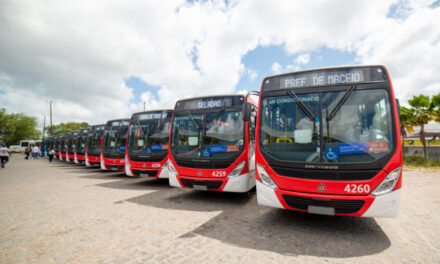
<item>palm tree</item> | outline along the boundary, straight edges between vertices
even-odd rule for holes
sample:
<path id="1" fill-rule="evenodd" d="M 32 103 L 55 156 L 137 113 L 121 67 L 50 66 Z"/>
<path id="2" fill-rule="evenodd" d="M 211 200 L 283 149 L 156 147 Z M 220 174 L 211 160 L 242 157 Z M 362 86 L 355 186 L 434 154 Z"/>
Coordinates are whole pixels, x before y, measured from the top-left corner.
<path id="1" fill-rule="evenodd" d="M 401 106 L 400 109 L 400 129 L 403 140 L 403 153 L 405 156 L 405 139 L 407 135 L 407 131 L 410 130 L 412 130 L 412 126 L 414 125 L 415 121 L 413 113 L 414 112 L 410 109 L 403 106 Z"/>
<path id="2" fill-rule="evenodd" d="M 417 96 L 412 96 L 414 97 L 407 102 L 414 108 L 410 110 L 413 112 L 415 124 L 419 126 L 420 126 L 420 130 L 419 137 L 423 145 L 424 159 L 428 158 L 427 157 L 427 152 L 426 147 L 425 136 L 424 125 L 428 123 L 432 118 L 432 112 L 431 102 L 429 96 L 421 95 Z"/>

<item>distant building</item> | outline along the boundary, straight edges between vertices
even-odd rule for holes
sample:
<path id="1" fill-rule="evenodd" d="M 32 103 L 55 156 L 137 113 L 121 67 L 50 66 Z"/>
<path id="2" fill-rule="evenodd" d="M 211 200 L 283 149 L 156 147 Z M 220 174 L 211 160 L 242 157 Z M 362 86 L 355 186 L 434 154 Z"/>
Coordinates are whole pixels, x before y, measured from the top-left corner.
<path id="1" fill-rule="evenodd" d="M 427 139 L 440 138 L 440 123 L 433 123 L 429 124 L 425 124 L 424 128 L 425 134 L 425 138 Z M 421 130 L 420 126 L 416 126 L 418 127 L 413 127 L 413 133 L 412 133 L 405 138 L 412 139 L 419 139 L 420 134 L 420 130 Z"/>

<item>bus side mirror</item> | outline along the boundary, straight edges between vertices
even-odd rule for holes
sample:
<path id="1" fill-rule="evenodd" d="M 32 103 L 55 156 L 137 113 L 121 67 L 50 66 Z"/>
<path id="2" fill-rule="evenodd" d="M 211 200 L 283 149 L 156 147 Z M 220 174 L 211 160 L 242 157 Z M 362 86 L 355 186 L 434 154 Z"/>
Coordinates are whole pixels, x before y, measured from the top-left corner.
<path id="1" fill-rule="evenodd" d="M 399 121 L 400 119 L 400 113 L 401 115 L 400 110 L 400 103 L 398 99 L 396 97 L 395 101 L 396 99 L 396 105 L 398 113 Z"/>
<path id="2" fill-rule="evenodd" d="M 247 102 L 242 105 L 242 111 L 243 121 L 245 121 L 245 122 L 250 120 L 251 114 L 251 104 Z"/>

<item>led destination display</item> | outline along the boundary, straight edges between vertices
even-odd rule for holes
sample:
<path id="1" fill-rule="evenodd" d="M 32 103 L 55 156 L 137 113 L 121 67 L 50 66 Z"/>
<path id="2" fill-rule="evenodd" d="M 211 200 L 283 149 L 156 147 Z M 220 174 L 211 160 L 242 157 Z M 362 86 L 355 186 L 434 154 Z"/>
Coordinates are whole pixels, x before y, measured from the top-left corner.
<path id="1" fill-rule="evenodd" d="M 349 68 L 327 69 L 308 71 L 300 72 L 278 76 L 270 77 L 264 81 L 263 90 L 267 91 L 272 90 L 287 89 L 291 89 L 305 87 L 338 85 L 362 83 L 375 82 L 384 82 L 386 79 L 386 73 L 384 68 L 380 66 L 373 66 L 371 67 L 353 67 Z"/>
<path id="2" fill-rule="evenodd" d="M 229 96 L 213 97 L 197 98 L 186 100 L 182 100 L 177 102 L 175 107 L 175 111 L 194 110 L 210 109 L 214 108 L 233 107 L 239 107 L 243 104 L 244 100 L 243 96 L 238 95 L 236 96 Z"/>

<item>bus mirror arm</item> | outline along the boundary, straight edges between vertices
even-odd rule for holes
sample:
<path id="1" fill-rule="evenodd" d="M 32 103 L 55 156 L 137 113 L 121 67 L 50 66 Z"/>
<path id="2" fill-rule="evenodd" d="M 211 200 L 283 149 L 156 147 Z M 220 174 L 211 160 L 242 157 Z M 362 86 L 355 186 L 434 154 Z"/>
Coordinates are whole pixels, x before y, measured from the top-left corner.
<path id="1" fill-rule="evenodd" d="M 245 102 L 242 106 L 242 111 L 243 121 L 245 121 L 245 122 L 250 120 L 251 114 L 251 104 L 247 102 Z"/>

